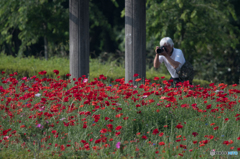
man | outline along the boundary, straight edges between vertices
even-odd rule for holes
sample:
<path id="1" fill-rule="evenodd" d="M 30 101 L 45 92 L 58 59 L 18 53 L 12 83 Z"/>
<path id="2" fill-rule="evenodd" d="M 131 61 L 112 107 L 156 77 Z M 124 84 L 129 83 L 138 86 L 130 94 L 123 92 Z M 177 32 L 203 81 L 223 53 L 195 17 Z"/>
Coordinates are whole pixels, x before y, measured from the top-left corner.
<path id="1" fill-rule="evenodd" d="M 174 48 L 174 44 L 171 38 L 169 37 L 164 37 L 160 42 L 160 47 L 158 46 L 156 47 L 155 51 L 156 55 L 154 61 L 154 66 L 155 68 L 159 68 L 160 65 L 163 61 L 171 76 L 170 81 L 171 79 L 173 80 L 172 85 L 173 87 L 173 83 L 183 82 L 179 79 L 178 73 L 177 75 L 176 70 L 179 70 L 181 67 L 185 62 L 185 59 L 181 49 Z M 157 50 L 161 48 L 162 53 L 157 53 Z M 165 46 L 162 48 L 161 47 L 163 47 L 161 46 Z"/>

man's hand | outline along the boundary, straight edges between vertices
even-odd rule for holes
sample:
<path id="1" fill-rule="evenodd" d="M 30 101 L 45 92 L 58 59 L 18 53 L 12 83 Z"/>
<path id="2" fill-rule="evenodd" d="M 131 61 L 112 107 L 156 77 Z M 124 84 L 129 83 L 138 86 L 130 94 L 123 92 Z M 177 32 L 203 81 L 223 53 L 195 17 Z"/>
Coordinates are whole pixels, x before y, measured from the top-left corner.
<path id="1" fill-rule="evenodd" d="M 157 49 L 160 47 L 156 46 L 155 52 L 156 54 L 154 60 L 154 62 L 153 63 L 155 68 L 159 68 L 160 64 L 159 59 L 159 54 L 157 53 Z"/>
<path id="2" fill-rule="evenodd" d="M 159 55 L 162 55 L 166 57 L 168 57 L 169 56 L 167 52 L 166 54 L 166 51 L 163 52 Z"/>
<path id="3" fill-rule="evenodd" d="M 156 46 L 155 53 L 159 55 L 162 55 L 166 57 L 169 56 L 165 49 L 166 48 L 162 48 L 165 50 L 163 52 L 159 54 L 157 53 L 157 49 L 161 48 L 158 46 Z"/>
<path id="4" fill-rule="evenodd" d="M 158 46 L 156 46 L 155 53 L 158 54 L 157 51 L 158 48 L 161 48 Z"/>

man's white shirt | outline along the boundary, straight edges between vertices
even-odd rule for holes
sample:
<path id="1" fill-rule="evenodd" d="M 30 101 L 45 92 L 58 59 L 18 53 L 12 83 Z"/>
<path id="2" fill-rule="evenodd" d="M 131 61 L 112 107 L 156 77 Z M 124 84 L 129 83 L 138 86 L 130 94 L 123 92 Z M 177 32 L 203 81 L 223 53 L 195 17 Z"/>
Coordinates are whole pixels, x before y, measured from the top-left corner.
<path id="1" fill-rule="evenodd" d="M 169 57 L 175 61 L 179 62 L 180 64 L 177 69 L 174 69 L 174 68 L 169 62 L 166 58 L 165 56 L 161 55 L 159 57 L 159 61 L 161 64 L 163 61 L 168 70 L 172 78 L 177 78 L 179 77 L 177 73 L 176 74 L 176 70 L 179 70 L 185 62 L 184 54 L 183 56 L 182 50 L 174 48 L 173 47 L 173 52 L 171 56 Z"/>

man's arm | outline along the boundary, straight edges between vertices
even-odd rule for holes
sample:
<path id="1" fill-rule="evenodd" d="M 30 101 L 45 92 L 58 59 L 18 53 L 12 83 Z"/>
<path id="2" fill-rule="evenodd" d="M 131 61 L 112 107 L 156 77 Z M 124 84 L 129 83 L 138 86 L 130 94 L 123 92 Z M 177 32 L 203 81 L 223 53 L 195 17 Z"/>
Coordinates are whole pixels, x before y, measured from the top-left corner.
<path id="1" fill-rule="evenodd" d="M 180 63 L 176 61 L 175 62 L 172 58 L 171 59 L 169 55 L 164 56 L 166 57 L 166 58 L 169 62 L 174 68 L 175 69 L 177 69 L 179 67 Z"/>
<path id="2" fill-rule="evenodd" d="M 155 58 L 154 59 L 154 66 L 155 68 L 159 68 L 160 64 L 159 58 L 159 54 L 156 54 Z"/>
<path id="3" fill-rule="evenodd" d="M 160 47 L 157 46 L 155 50 L 156 55 L 155 56 L 154 61 L 153 65 L 154 63 L 154 68 L 159 68 L 160 64 L 159 58 L 159 54 L 157 54 L 157 49 Z"/>

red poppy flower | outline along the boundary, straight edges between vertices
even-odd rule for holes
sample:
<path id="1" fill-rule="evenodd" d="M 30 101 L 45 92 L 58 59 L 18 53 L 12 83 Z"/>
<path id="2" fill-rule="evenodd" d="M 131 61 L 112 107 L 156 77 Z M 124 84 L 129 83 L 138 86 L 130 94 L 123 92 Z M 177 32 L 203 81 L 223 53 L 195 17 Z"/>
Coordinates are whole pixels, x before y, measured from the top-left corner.
<path id="1" fill-rule="evenodd" d="M 211 109 L 211 104 L 210 104 L 206 106 L 206 109 Z"/>
<path id="2" fill-rule="evenodd" d="M 65 150 L 65 146 L 63 145 L 60 146 L 61 151 L 64 151 Z"/>
<path id="3" fill-rule="evenodd" d="M 210 83 L 209 85 L 210 87 L 214 86 L 214 83 Z"/>
<path id="4" fill-rule="evenodd" d="M 156 81 L 160 79 L 159 77 L 154 77 L 155 82 Z"/>
<path id="5" fill-rule="evenodd" d="M 95 144 L 102 142 L 101 141 L 101 139 L 97 139 L 96 141 L 95 139 Z"/>
<path id="6" fill-rule="evenodd" d="M 139 78 L 134 81 L 138 82 L 141 81 L 141 78 Z"/>
<path id="7" fill-rule="evenodd" d="M 115 135 L 116 136 L 120 135 L 122 133 L 120 132 L 116 132 Z"/>
<path id="8" fill-rule="evenodd" d="M 154 129 L 152 134 L 155 135 L 159 133 L 158 129 Z"/>
<path id="9" fill-rule="evenodd" d="M 151 80 L 149 79 L 145 79 L 145 82 L 151 82 Z"/>
<path id="10" fill-rule="evenodd" d="M 187 146 L 185 145 L 180 144 L 181 149 L 182 148 L 187 149 Z"/>
<path id="11" fill-rule="evenodd" d="M 136 75 L 135 73 L 133 77 L 136 77 L 140 75 L 136 73 Z"/>
<path id="12" fill-rule="evenodd" d="M 229 143 L 229 141 L 223 141 L 223 145 L 224 144 L 228 145 Z"/>
<path id="13" fill-rule="evenodd" d="M 177 155 L 182 156 L 184 155 L 180 153 Z"/>
<path id="14" fill-rule="evenodd" d="M 161 137 L 165 134 L 162 132 L 158 135 Z"/>
<path id="15" fill-rule="evenodd" d="M 218 126 L 213 128 L 214 130 L 218 130 L 219 127 Z"/>
<path id="16" fill-rule="evenodd" d="M 22 128 L 27 127 L 25 125 L 21 125 L 20 128 Z"/>
<path id="17" fill-rule="evenodd" d="M 143 138 L 141 139 L 147 139 L 147 136 L 145 135 L 141 137 Z"/>
<path id="18" fill-rule="evenodd" d="M 114 129 L 118 130 L 122 129 L 122 126 L 118 126 Z"/>
<path id="19" fill-rule="evenodd" d="M 59 71 L 57 70 L 52 71 L 57 75 L 59 74 Z"/>
<path id="20" fill-rule="evenodd" d="M 175 127 L 179 129 L 183 128 L 184 127 L 180 124 L 179 124 Z"/>
<path id="21" fill-rule="evenodd" d="M 56 130 L 52 130 L 52 134 L 56 134 L 57 131 Z"/>
<path id="22" fill-rule="evenodd" d="M 107 129 L 103 129 L 99 131 L 102 133 L 106 133 L 107 131 Z"/>
<path id="23" fill-rule="evenodd" d="M 200 147 L 205 146 L 205 144 L 201 144 L 199 145 Z"/>
<path id="24" fill-rule="evenodd" d="M 87 128 L 87 125 L 85 124 L 84 123 L 83 128 Z"/>
<path id="25" fill-rule="evenodd" d="M 161 142 L 157 143 L 161 146 L 166 144 L 164 142 Z"/>
<path id="26" fill-rule="evenodd" d="M 202 143 L 205 144 L 209 143 L 210 140 L 203 140 Z"/>
<path id="27" fill-rule="evenodd" d="M 109 125 L 106 125 L 109 129 L 113 129 L 113 125 L 111 124 L 107 124 Z"/>
<path id="28" fill-rule="evenodd" d="M 192 134 L 195 138 L 198 134 L 197 132 L 193 132 Z"/>
<path id="29" fill-rule="evenodd" d="M 108 107 L 110 105 L 109 101 L 105 101 L 105 103 Z"/>
<path id="30" fill-rule="evenodd" d="M 141 107 L 140 104 L 137 104 L 136 107 Z"/>
<path id="31" fill-rule="evenodd" d="M 212 139 L 215 137 L 213 135 L 208 135 L 210 136 L 207 138 Z"/>

